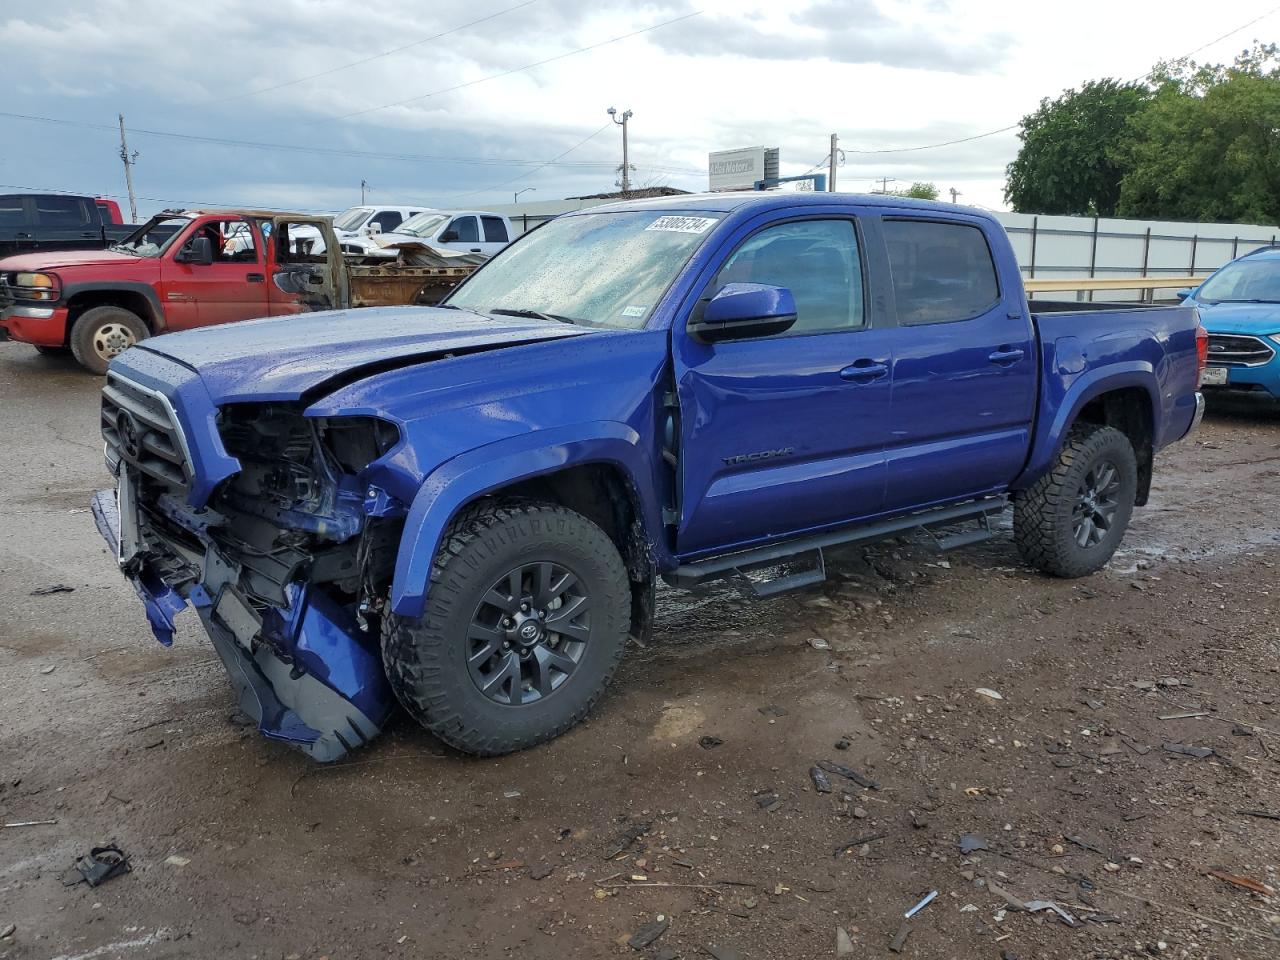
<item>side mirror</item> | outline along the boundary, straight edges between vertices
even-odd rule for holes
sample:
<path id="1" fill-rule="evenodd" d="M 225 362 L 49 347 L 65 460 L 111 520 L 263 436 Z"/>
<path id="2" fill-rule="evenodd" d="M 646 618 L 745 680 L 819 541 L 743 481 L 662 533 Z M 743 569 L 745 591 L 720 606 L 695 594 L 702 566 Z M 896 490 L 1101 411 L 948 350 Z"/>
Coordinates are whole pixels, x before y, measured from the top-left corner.
<path id="1" fill-rule="evenodd" d="M 375 222 L 371 222 L 366 229 L 367 235 L 374 236 L 382 233 L 383 231 L 381 223 Z"/>
<path id="2" fill-rule="evenodd" d="M 1195 291 L 1189 288 L 1177 291 L 1175 295 L 1179 301 L 1184 301 L 1191 297 Z"/>
<path id="3" fill-rule="evenodd" d="M 699 342 L 708 343 L 772 336 L 784 332 L 793 326 L 797 318 L 797 310 L 793 294 L 788 288 L 756 283 L 729 283 L 720 289 L 707 303 L 700 319 L 687 325 L 690 335 Z"/>
<path id="4" fill-rule="evenodd" d="M 438 238 L 438 243 L 459 242 L 459 235 L 456 230 L 450 229 L 441 234 Z"/>
<path id="5" fill-rule="evenodd" d="M 188 241 L 175 257 L 175 261 L 200 266 L 210 266 L 213 262 L 213 250 L 210 238 L 206 236 L 197 236 Z"/>

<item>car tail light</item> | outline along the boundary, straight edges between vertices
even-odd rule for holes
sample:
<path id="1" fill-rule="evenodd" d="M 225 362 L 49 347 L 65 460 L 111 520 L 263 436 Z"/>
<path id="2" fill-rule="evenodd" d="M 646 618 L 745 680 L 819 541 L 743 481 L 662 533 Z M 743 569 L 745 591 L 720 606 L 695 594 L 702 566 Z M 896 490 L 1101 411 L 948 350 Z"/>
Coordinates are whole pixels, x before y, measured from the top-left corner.
<path id="1" fill-rule="evenodd" d="M 1196 385 L 1197 391 L 1202 384 L 1203 373 L 1207 365 L 1209 340 L 1207 331 L 1198 322 L 1196 331 L 1197 374 Z"/>

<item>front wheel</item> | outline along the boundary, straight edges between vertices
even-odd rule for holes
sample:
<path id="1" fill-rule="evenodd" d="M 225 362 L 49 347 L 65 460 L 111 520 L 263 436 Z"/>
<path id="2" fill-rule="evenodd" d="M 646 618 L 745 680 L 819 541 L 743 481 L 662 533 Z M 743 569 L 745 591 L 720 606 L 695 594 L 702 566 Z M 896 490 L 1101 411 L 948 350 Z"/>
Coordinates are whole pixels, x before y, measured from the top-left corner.
<path id="1" fill-rule="evenodd" d="M 75 321 L 70 338 L 70 349 L 75 359 L 88 370 L 99 375 L 105 374 L 110 360 L 129 347 L 148 336 L 149 331 L 142 319 L 131 311 L 121 307 L 105 305 L 88 309 Z"/>
<path id="2" fill-rule="evenodd" d="M 1014 514 L 1014 538 L 1021 555 L 1029 563 L 1052 575 L 1069 578 L 1084 576 L 1099 570 L 1108 562 L 1120 544 L 1134 509 L 1138 475 L 1136 457 L 1129 439 L 1115 428 L 1084 423 L 1073 426 L 1052 470 L 1016 498 Z"/>
<path id="3" fill-rule="evenodd" d="M 387 616 L 383 624 L 383 661 L 393 689 L 409 713 L 443 741 L 461 751 L 486 757 L 530 747 L 560 735 L 581 720 L 603 693 L 622 656 L 629 624 L 630 588 L 625 566 L 615 545 L 599 526 L 576 512 L 548 503 L 477 504 L 451 524 L 434 564 L 424 617 Z"/>

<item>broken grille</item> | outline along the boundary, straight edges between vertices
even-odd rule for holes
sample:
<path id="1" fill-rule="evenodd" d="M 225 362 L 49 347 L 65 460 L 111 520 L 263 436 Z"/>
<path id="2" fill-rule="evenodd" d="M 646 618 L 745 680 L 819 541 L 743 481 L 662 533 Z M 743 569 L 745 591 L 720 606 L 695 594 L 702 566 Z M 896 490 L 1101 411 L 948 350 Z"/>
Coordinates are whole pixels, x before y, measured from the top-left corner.
<path id="1" fill-rule="evenodd" d="M 109 373 L 102 395 L 101 419 L 108 466 L 114 474 L 122 460 L 141 473 L 175 490 L 186 492 L 191 474 L 185 437 L 170 405 L 163 396 L 116 374 Z"/>
<path id="2" fill-rule="evenodd" d="M 1275 355 L 1275 350 L 1259 337 L 1246 335 L 1209 334 L 1208 361 L 1215 364 L 1246 366 L 1256 366 L 1268 363 Z"/>

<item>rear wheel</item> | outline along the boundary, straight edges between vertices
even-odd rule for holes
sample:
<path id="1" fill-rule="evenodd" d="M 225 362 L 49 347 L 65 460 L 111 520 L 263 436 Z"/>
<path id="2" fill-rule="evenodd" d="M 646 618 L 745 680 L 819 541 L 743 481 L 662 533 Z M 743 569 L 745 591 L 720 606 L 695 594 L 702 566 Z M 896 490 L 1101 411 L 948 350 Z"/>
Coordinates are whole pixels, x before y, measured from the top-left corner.
<path id="1" fill-rule="evenodd" d="M 385 617 L 382 656 L 392 686 L 405 708 L 428 729 L 456 749 L 478 755 L 497 755 L 529 747 L 560 735 L 581 720 L 600 697 L 621 660 L 629 624 L 630 590 L 626 569 L 614 544 L 601 528 L 578 513 L 549 503 L 484 504 L 469 509 L 451 525 L 433 568 L 425 615 L 419 618 Z"/>
<path id="2" fill-rule="evenodd" d="M 147 337 L 149 332 L 143 320 L 136 314 L 122 307 L 106 305 L 88 309 L 76 320 L 70 336 L 70 350 L 78 362 L 93 373 L 104 374 L 111 359 L 129 347 Z"/>
<path id="3" fill-rule="evenodd" d="M 1108 562 L 1120 544 L 1132 514 L 1137 488 L 1137 462 L 1131 443 L 1124 434 L 1112 427 L 1083 423 L 1073 427 L 1052 470 L 1016 499 L 1014 515 L 1014 538 L 1023 559 L 1046 572 L 1061 577 L 1080 577 L 1099 570 Z"/>

